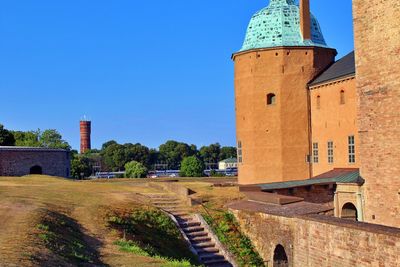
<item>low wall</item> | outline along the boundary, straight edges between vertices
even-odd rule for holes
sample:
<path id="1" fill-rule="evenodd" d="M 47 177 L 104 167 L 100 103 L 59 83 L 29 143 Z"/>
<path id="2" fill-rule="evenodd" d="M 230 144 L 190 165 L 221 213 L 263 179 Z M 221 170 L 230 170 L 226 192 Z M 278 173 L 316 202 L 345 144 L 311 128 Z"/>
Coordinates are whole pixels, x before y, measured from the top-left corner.
<path id="1" fill-rule="evenodd" d="M 363 266 L 368 267 L 376 266 L 395 267 L 400 266 L 400 229 L 347 221 L 327 216 L 318 215 L 303 217 L 283 217 L 260 213 L 255 213 L 233 210 L 243 230 L 252 240 L 258 251 L 269 266 L 273 266 L 274 251 L 278 244 L 285 248 L 290 267 L 336 266 L 345 267 Z"/>

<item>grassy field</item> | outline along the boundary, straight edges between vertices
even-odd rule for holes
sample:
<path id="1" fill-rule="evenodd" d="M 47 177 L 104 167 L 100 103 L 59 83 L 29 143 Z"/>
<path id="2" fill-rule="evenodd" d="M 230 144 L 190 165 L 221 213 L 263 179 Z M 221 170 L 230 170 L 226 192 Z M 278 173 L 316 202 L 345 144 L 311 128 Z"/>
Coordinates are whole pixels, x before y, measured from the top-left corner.
<path id="1" fill-rule="evenodd" d="M 146 180 L 74 181 L 58 178 L 43 176 L 28 176 L 20 178 L 0 177 L 0 266 L 107 266 L 167 266 L 164 259 L 129 253 L 120 249 L 116 242 L 121 239 L 121 233 L 115 229 L 111 228 L 107 220 L 110 213 L 126 214 L 143 205 L 137 198 L 137 193 L 157 193 L 156 189 L 147 187 Z M 198 192 L 197 195 L 214 203 L 214 206 L 221 206 L 229 200 L 241 197 L 236 187 L 228 188 L 213 188 L 206 180 L 192 179 L 181 182 Z"/>

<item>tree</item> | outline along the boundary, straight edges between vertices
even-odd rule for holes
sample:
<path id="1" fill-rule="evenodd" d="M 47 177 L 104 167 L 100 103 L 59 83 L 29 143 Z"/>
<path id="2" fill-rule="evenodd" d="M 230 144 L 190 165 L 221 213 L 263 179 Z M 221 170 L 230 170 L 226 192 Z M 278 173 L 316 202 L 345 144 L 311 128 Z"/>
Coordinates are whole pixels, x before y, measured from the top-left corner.
<path id="1" fill-rule="evenodd" d="M 128 178 L 144 178 L 147 176 L 148 170 L 142 163 L 136 161 L 132 161 L 125 164 L 125 177 Z"/>
<path id="2" fill-rule="evenodd" d="M 53 129 L 49 129 L 42 132 L 39 137 L 39 142 L 41 147 L 49 148 L 66 149 L 68 150 L 71 149 L 70 145 L 64 140 L 63 140 L 61 135 L 58 131 Z"/>
<path id="3" fill-rule="evenodd" d="M 237 156 L 237 151 L 236 147 L 222 147 L 220 152 L 219 161 L 231 158 L 236 158 Z"/>
<path id="4" fill-rule="evenodd" d="M 14 146 L 15 144 L 15 139 L 13 134 L 9 130 L 5 129 L 3 125 L 1 123 L 0 125 L 0 146 Z"/>
<path id="5" fill-rule="evenodd" d="M 197 150 L 196 146 L 193 145 L 189 146 L 188 144 L 170 140 L 163 144 L 159 147 L 159 159 L 166 162 L 167 163 L 169 168 L 172 169 L 179 169 L 180 164 L 182 160 L 186 157 L 192 156 L 197 154 Z"/>
<path id="6" fill-rule="evenodd" d="M 212 144 L 208 146 L 203 146 L 200 150 L 200 155 L 204 162 L 207 163 L 217 163 L 220 161 L 220 157 L 221 147 L 219 143 L 215 143 L 217 144 Z"/>
<path id="7" fill-rule="evenodd" d="M 16 146 L 29 147 L 40 147 L 41 145 L 39 141 L 40 131 L 41 130 L 36 130 L 38 131 L 29 131 L 25 132 L 21 131 L 14 131 L 13 134 L 15 138 L 16 142 Z"/>
<path id="8" fill-rule="evenodd" d="M 126 155 L 125 146 L 116 143 L 112 143 L 114 144 L 108 145 L 103 151 L 102 149 L 101 155 L 103 159 L 104 165 L 104 169 L 107 171 L 118 171 L 123 170 L 124 166 L 128 161 L 126 158 Z"/>
<path id="9" fill-rule="evenodd" d="M 81 155 L 73 155 L 73 158 L 71 162 L 71 175 L 73 178 L 80 179 L 87 177 L 89 177 L 92 173 L 92 168 L 90 159 L 85 156 Z"/>
<path id="10" fill-rule="evenodd" d="M 136 144 L 124 144 L 126 156 L 126 162 L 135 161 L 142 163 L 142 164 L 148 168 L 150 167 L 149 163 L 150 159 L 150 152 L 149 148 L 138 143 Z"/>
<path id="11" fill-rule="evenodd" d="M 192 156 L 184 158 L 181 164 L 180 175 L 184 177 L 201 177 L 205 174 L 203 174 L 204 170 L 204 165 L 203 163 L 200 159 L 195 156 Z"/>
<path id="12" fill-rule="evenodd" d="M 106 149 L 108 146 L 118 144 L 116 141 L 112 140 L 110 141 L 109 141 L 103 144 L 101 149 L 102 151 Z"/>

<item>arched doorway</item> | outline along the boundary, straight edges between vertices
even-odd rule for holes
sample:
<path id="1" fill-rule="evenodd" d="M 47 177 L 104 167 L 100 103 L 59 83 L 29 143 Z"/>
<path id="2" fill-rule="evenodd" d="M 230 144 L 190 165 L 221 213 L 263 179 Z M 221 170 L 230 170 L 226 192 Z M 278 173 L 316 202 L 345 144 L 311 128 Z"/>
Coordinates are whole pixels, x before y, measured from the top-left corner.
<path id="1" fill-rule="evenodd" d="M 30 174 L 39 175 L 41 175 L 43 173 L 42 168 L 41 166 L 36 165 L 30 168 Z"/>
<path id="2" fill-rule="evenodd" d="M 283 246 L 281 245 L 277 245 L 274 252 L 273 265 L 273 267 L 289 267 L 289 263 L 287 255 L 285 250 Z"/>
<path id="3" fill-rule="evenodd" d="M 343 206 L 341 214 L 341 218 L 348 220 L 357 221 L 358 221 L 358 213 L 357 209 L 354 204 L 350 203 L 347 203 Z"/>

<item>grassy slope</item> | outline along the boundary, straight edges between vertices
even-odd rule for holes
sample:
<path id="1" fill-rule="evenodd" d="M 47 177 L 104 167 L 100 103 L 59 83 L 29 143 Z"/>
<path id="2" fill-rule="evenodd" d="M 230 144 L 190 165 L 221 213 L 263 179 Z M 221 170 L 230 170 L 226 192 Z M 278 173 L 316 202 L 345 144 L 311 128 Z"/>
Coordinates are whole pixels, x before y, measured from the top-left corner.
<path id="1" fill-rule="evenodd" d="M 135 198 L 135 193 L 151 192 L 152 190 L 139 181 L 128 181 L 78 182 L 42 176 L 32 176 L 19 178 L 0 178 L 0 231 L 0 266 L 56 266 L 70 266 L 78 264 L 82 260 L 88 262 L 87 266 L 94 265 L 129 266 L 133 263 L 137 266 L 161 266 L 164 261 L 122 252 L 114 243 L 120 237 L 118 232 L 108 229 L 105 219 L 110 210 L 127 211 L 139 205 Z"/>

